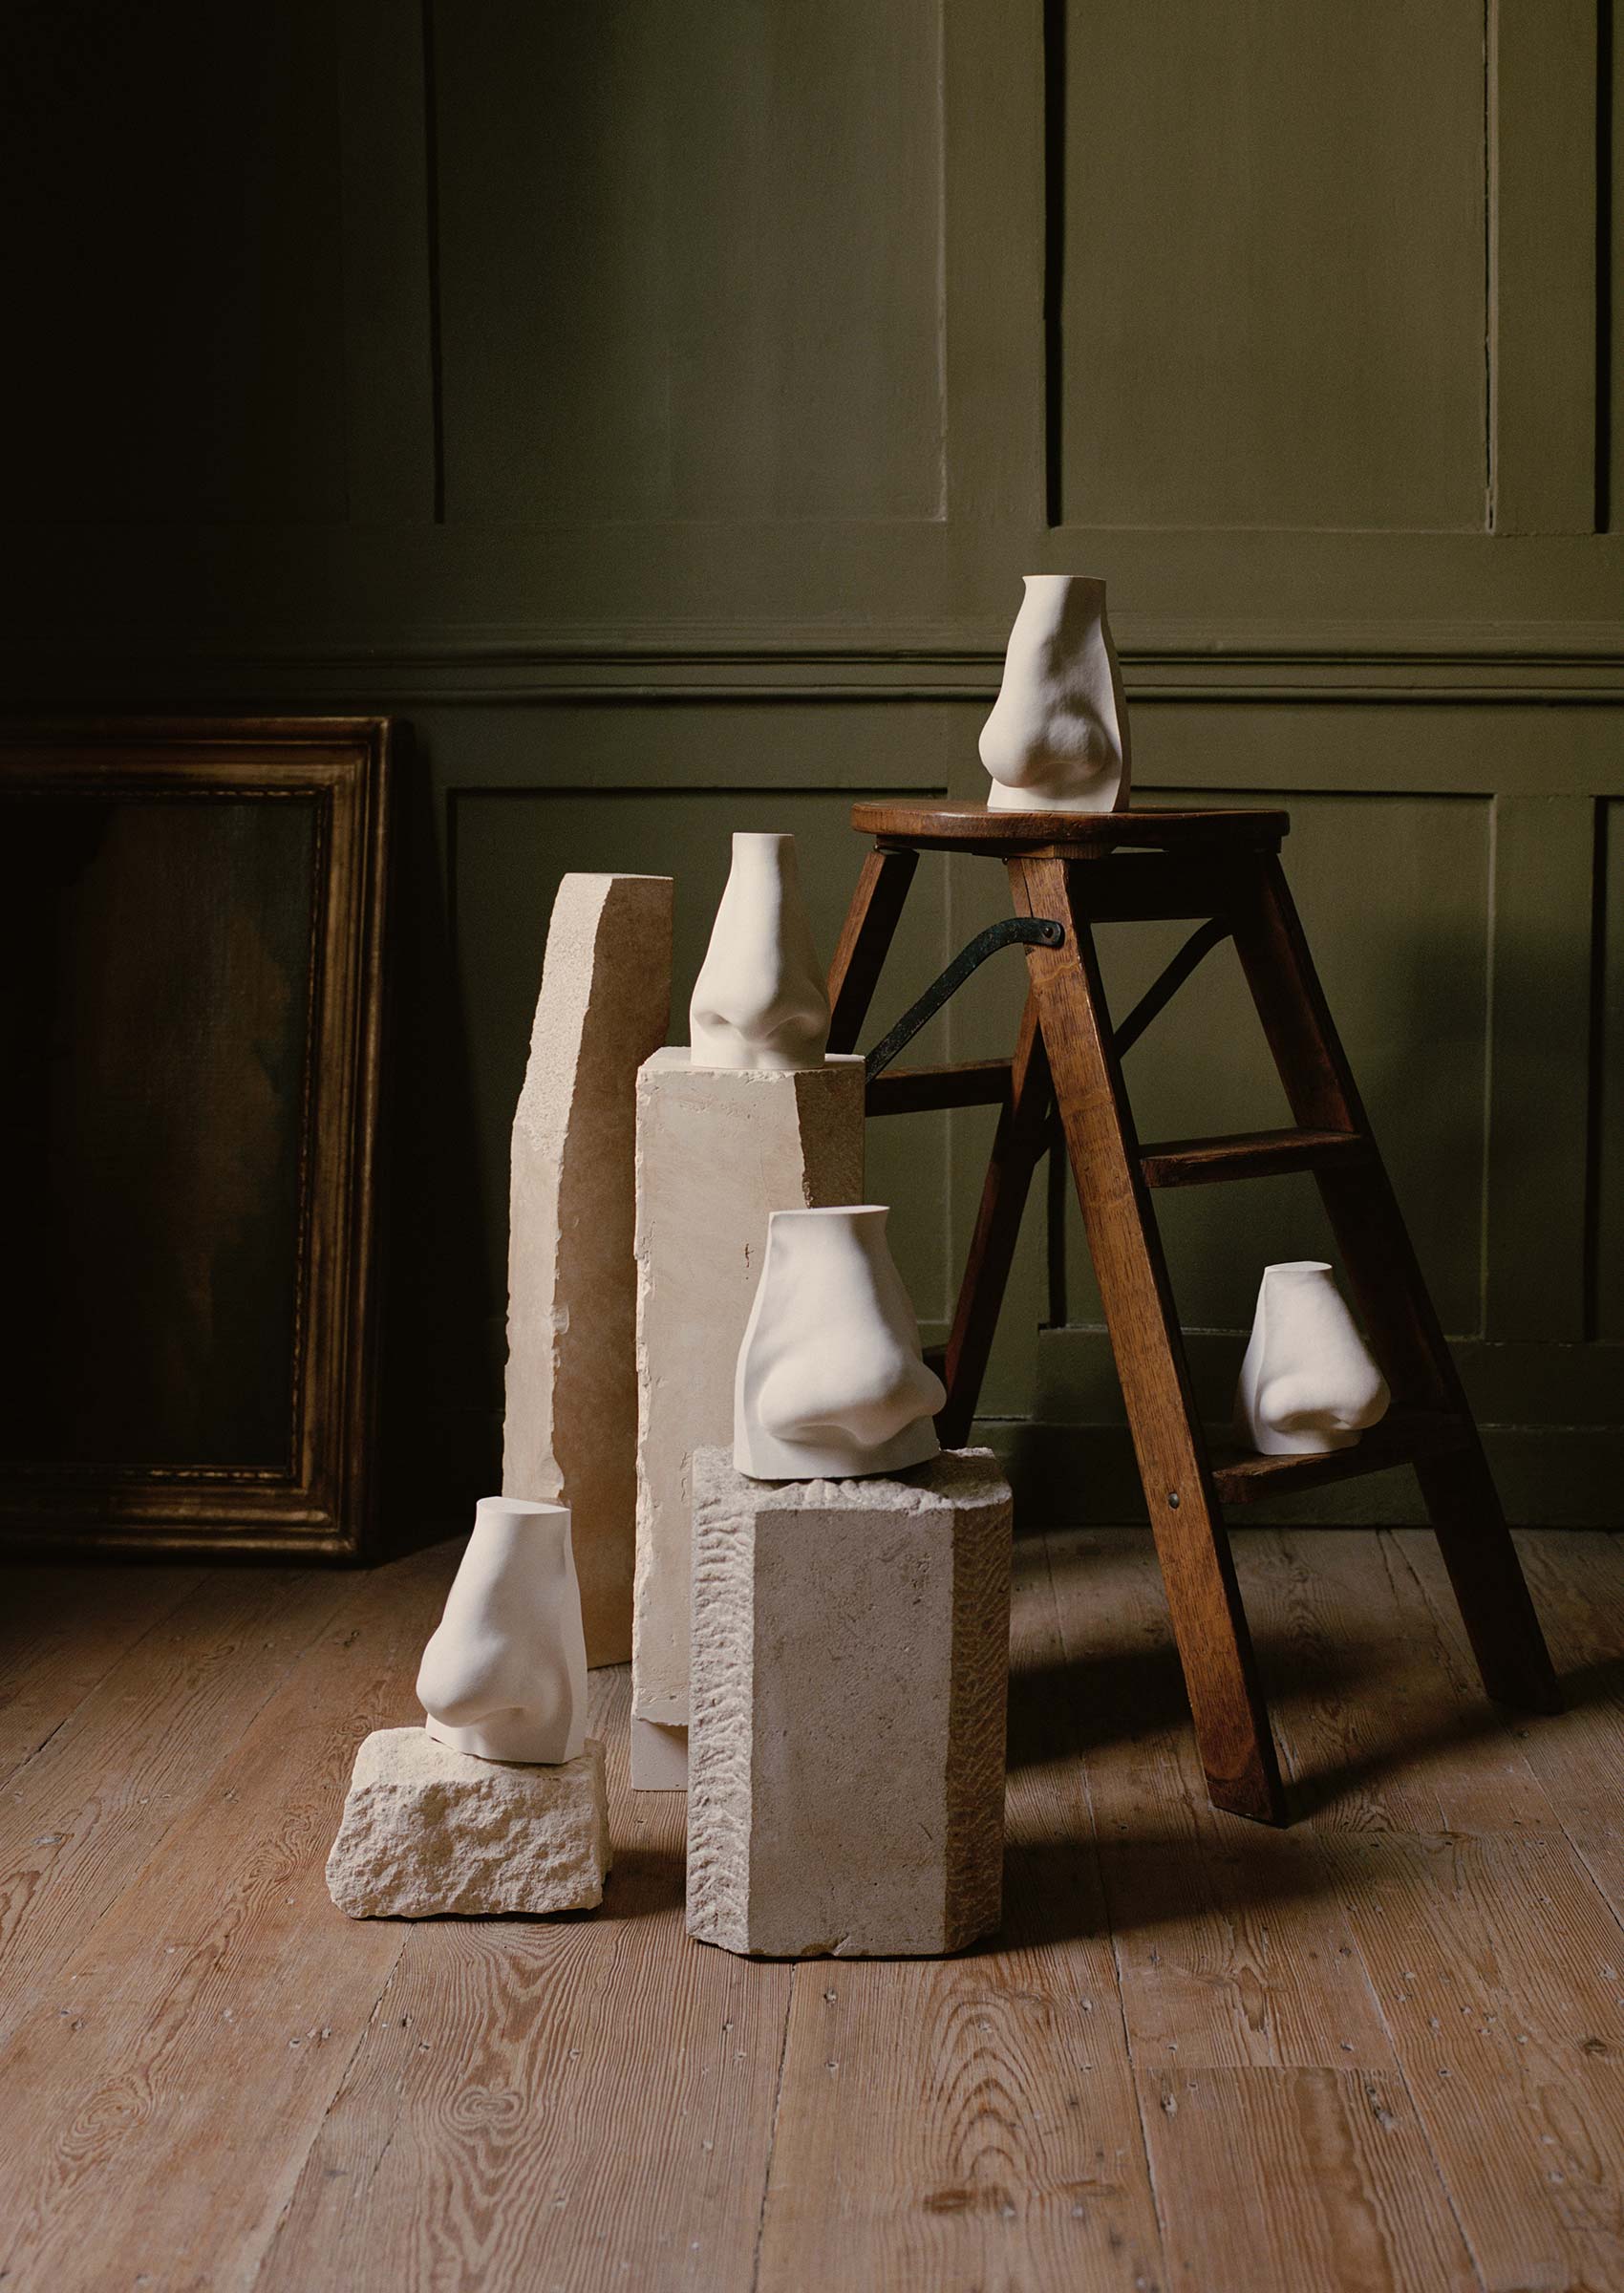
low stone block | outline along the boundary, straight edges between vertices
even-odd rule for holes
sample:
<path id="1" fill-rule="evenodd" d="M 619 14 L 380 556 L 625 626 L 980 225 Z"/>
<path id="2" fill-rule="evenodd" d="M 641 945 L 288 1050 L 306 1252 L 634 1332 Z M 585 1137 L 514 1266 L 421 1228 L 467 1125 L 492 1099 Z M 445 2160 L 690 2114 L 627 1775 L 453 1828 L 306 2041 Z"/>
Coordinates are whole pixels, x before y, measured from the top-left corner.
<path id="1" fill-rule="evenodd" d="M 581 1757 L 554 1767 L 491 1762 L 445 1747 L 417 1727 L 398 1727 L 370 1733 L 357 1754 L 340 1828 L 325 1872 L 333 1903 L 352 1917 L 421 1918 L 446 1914 L 548 1913 L 593 1907 L 600 1903 L 610 1860 L 602 1742 L 588 1737 Z"/>
<path id="2" fill-rule="evenodd" d="M 735 1368 L 763 1261 L 769 1212 L 862 1201 L 865 1082 L 863 1060 L 845 1055 L 799 1072 L 694 1067 L 686 1049 L 662 1049 L 645 1063 L 637 1081 L 636 1208 L 638 1436 L 632 1712 L 668 1730 L 685 1727 L 689 1721 L 690 1459 L 697 1445 L 732 1443 Z"/>
<path id="3" fill-rule="evenodd" d="M 765 1484 L 737 1473 L 727 1450 L 708 1447 L 695 1453 L 687 1904 L 689 1933 L 736 1952 L 778 1957 L 931 1955 L 959 1950 L 998 1924 L 1001 1903 L 1012 1510 L 1011 1492 L 988 1450 L 952 1451 L 887 1479 Z"/>
<path id="4" fill-rule="evenodd" d="M 636 1501 L 635 1272 L 633 1267 L 635 1098 L 637 1069 L 666 1036 L 671 989 L 673 882 L 669 877 L 570 873 L 560 884 L 551 917 L 526 1073 L 514 1121 L 511 1152 L 508 1338 L 502 1488 L 506 1496 L 568 1506 L 588 1665 L 624 1661 L 630 1654 Z"/>

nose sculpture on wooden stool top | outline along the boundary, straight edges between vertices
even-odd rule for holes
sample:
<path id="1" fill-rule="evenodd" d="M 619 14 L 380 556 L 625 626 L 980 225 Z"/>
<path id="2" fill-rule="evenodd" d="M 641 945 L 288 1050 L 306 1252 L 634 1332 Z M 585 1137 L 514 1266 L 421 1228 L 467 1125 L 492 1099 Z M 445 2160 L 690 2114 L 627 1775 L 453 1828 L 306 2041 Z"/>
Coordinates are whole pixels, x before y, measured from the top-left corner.
<path id="1" fill-rule="evenodd" d="M 1104 581 L 1064 574 L 1025 575 L 1025 595 L 1010 635 L 1000 694 L 979 738 L 979 755 L 993 781 L 987 806 L 992 811 L 1049 810 L 1088 814 L 1107 813 L 1127 806 L 1131 781 L 1128 723 L 1117 657 L 1106 616 Z"/>

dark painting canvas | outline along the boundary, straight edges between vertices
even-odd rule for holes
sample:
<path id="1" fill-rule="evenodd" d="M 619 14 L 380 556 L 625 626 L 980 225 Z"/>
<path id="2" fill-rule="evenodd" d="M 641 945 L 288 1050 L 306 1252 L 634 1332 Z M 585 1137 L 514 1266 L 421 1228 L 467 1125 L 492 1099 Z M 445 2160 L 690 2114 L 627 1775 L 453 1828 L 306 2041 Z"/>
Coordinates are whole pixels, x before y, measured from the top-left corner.
<path id="1" fill-rule="evenodd" d="M 10 1114 L 0 1133 L 11 1319 L 21 1343 L 0 1399 L 0 1453 L 12 1462 L 288 1469 L 293 1418 L 309 1029 L 317 890 L 315 800 L 17 797 L 4 804 L 0 841 L 0 1006 Z"/>

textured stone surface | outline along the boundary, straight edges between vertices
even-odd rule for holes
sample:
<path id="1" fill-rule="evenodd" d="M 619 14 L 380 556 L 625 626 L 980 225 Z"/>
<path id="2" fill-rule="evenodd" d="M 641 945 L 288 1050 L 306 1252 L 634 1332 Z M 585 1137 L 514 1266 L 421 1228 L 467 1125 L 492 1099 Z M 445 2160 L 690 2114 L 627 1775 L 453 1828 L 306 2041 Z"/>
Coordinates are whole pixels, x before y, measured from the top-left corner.
<path id="1" fill-rule="evenodd" d="M 588 1737 L 582 1757 L 558 1766 L 524 1766 L 487 1761 L 445 1747 L 417 1727 L 402 1727 L 372 1732 L 358 1749 L 341 1825 L 326 1867 L 333 1903 L 353 1917 L 427 1917 L 444 1914 L 546 1913 L 592 1907 L 600 1903 L 610 1856 L 606 1807 L 603 1745 Z"/>
<path id="2" fill-rule="evenodd" d="M 785 1072 L 694 1068 L 685 1050 L 661 1050 L 644 1066 L 637 1082 L 637 1536 L 632 1707 L 637 1717 L 668 1726 L 685 1726 L 689 1718 L 690 1458 L 697 1445 L 732 1443 L 736 1361 L 762 1266 L 769 1211 L 862 1201 L 864 1076 L 861 1058 L 831 1059 L 821 1068 Z"/>
<path id="3" fill-rule="evenodd" d="M 953 1451 L 887 1480 L 763 1485 L 737 1472 L 726 1450 L 704 1447 L 694 1458 L 694 1636 L 688 1830 L 688 1931 L 736 1952 L 779 1956 L 934 1954 L 960 1949 L 998 1924 L 1001 1896 L 1012 1509 L 1010 1491 L 987 1450 Z"/>
<path id="4" fill-rule="evenodd" d="M 630 1654 L 636 1503 L 636 1278 L 632 1260 L 636 1070 L 665 1038 L 671 996 L 673 882 L 667 877 L 573 874 L 564 877 L 553 908 L 527 1067 L 513 1127 L 510 1196 L 509 1293 L 503 1494 L 569 1506 L 588 1665 L 624 1661 Z"/>

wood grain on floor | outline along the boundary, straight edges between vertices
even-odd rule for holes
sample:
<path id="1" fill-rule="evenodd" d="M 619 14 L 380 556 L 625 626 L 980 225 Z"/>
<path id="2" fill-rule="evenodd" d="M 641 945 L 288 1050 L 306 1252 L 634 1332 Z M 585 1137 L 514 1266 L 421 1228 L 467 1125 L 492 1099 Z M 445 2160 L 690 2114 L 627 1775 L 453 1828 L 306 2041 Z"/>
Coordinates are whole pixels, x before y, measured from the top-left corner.
<path id="1" fill-rule="evenodd" d="M 1296 1818 L 1275 1834 L 1207 1808 L 1149 1541 L 1136 1532 L 1060 1533 L 1017 1547 L 1005 1928 L 994 1944 L 954 1961 L 753 1963 L 688 1941 L 682 1925 L 682 1802 L 627 1789 L 625 1670 L 593 1675 L 594 1725 L 609 1738 L 616 1867 L 602 1913 L 552 1921 L 351 1922 L 331 1907 L 321 1875 L 354 1746 L 369 1727 L 415 1719 L 414 1667 L 457 1559 L 450 1547 L 359 1575 L 29 1566 L 10 1578 L 0 1651 L 0 2287 L 52 2293 L 140 2285 L 158 2293 L 486 2293 L 692 2288 L 694 2293 L 1190 2288 L 1196 2293 L 1624 2293 L 1624 1548 L 1605 1534 L 1528 1536 L 1522 1549 L 1571 1702 L 1556 1720 L 1504 1717 L 1483 1703 L 1436 1551 L 1425 1534 L 1249 1530 L 1235 1539 Z"/>

